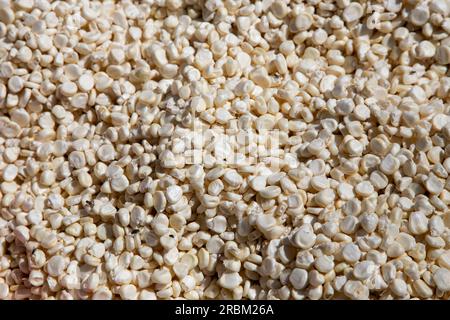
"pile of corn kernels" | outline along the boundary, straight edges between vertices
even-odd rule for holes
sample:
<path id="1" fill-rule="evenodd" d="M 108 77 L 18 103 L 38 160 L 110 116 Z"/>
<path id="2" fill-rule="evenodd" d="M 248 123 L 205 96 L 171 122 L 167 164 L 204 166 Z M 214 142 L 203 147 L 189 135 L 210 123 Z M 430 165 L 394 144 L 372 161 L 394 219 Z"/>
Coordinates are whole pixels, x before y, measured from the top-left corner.
<path id="1" fill-rule="evenodd" d="M 96 1 L 0 0 L 0 299 L 434 299 L 450 299 L 450 0 L 190 0 Z"/>

